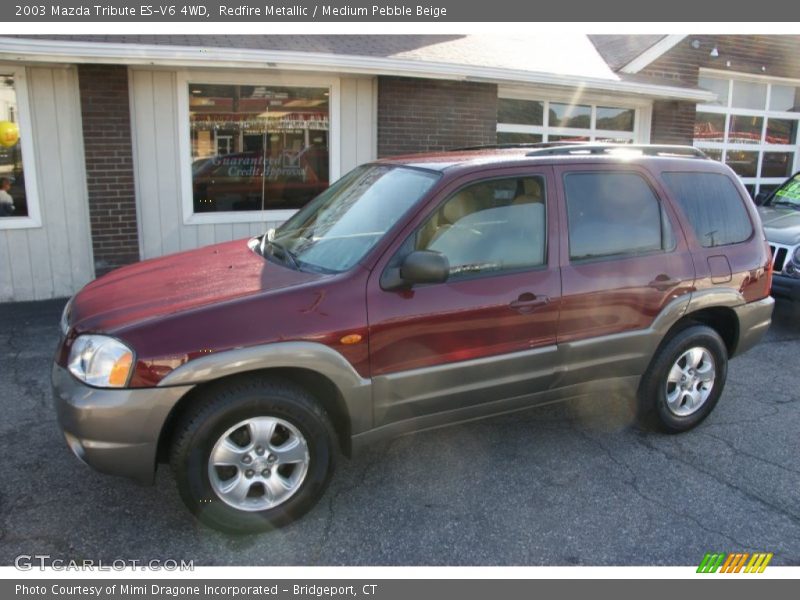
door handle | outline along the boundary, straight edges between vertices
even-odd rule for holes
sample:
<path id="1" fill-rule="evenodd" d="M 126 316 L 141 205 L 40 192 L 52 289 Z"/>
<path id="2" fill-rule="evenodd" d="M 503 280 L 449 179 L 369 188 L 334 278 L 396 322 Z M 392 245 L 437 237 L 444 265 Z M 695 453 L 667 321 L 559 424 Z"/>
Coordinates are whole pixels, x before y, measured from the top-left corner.
<path id="1" fill-rule="evenodd" d="M 548 296 L 542 295 L 538 296 L 530 292 L 527 292 L 520 295 L 517 300 L 511 302 L 509 305 L 512 309 L 522 313 L 529 312 L 538 307 L 548 304 L 550 300 Z"/>
<path id="2" fill-rule="evenodd" d="M 680 280 L 671 278 L 668 274 L 660 274 L 653 280 L 648 283 L 648 287 L 654 288 L 659 291 L 665 291 L 674 287 L 675 287 L 681 283 Z"/>

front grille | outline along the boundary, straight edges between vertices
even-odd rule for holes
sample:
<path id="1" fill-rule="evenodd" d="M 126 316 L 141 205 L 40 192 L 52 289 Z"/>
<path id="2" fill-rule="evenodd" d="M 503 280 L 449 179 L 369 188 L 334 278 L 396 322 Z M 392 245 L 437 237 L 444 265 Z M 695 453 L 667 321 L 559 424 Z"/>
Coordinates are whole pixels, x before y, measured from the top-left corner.
<path id="1" fill-rule="evenodd" d="M 777 273 L 781 273 L 784 267 L 787 255 L 788 249 L 785 247 L 770 245 L 770 249 L 772 253 L 773 261 L 773 272 Z"/>

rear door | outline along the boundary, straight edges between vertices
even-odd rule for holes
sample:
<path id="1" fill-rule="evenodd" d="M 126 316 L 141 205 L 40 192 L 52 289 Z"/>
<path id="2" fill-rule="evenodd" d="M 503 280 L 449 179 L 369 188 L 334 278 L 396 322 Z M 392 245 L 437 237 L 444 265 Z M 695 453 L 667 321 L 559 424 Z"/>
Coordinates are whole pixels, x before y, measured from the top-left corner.
<path id="1" fill-rule="evenodd" d="M 659 186 L 646 170 L 632 164 L 624 166 L 602 164 L 558 167 L 556 171 L 563 197 L 560 207 L 564 232 L 561 241 L 562 302 L 557 337 L 564 366 L 556 385 L 570 385 L 598 379 L 640 375 L 658 339 L 647 331 L 656 317 L 675 298 L 692 291 L 695 275 L 692 259 L 672 208 L 659 198 Z"/>

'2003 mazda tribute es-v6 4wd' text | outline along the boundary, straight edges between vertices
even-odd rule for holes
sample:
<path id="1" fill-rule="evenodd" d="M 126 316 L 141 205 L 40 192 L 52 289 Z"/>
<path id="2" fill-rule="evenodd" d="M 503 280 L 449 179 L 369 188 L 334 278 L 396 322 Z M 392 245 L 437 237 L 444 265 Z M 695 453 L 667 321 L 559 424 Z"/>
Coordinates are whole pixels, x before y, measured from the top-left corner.
<path id="1" fill-rule="evenodd" d="M 712 411 L 725 385 L 728 359 L 753 347 L 768 329 L 772 311 L 770 254 L 756 210 L 732 171 L 691 148 L 646 146 L 546 145 L 537 147 L 480 149 L 382 160 L 351 171 L 277 229 L 262 236 L 189 251 L 122 268 L 87 285 L 65 306 L 61 339 L 52 374 L 60 423 L 72 452 L 96 469 L 151 483 L 158 462 L 170 462 L 184 503 L 206 524 L 233 532 L 259 531 L 286 523 L 306 512 L 324 492 L 339 451 L 348 454 L 376 439 L 591 394 L 599 402 L 612 391 L 636 397 L 640 419 L 670 433 L 692 429 Z"/>

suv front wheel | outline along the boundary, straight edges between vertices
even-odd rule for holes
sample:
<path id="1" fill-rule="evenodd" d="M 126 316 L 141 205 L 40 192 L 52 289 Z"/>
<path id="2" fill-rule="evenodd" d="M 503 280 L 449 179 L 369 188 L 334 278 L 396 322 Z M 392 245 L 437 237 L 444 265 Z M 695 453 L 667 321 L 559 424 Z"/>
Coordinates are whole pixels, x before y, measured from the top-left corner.
<path id="1" fill-rule="evenodd" d="M 704 325 L 693 325 L 678 332 L 658 350 L 642 379 L 639 389 L 640 418 L 643 422 L 669 433 L 677 433 L 692 429 L 705 419 L 715 407 L 723 390 L 727 373 L 727 348 L 716 330 Z"/>
<path id="2" fill-rule="evenodd" d="M 324 491 L 334 467 L 336 454 L 335 433 L 326 413 L 305 390 L 287 381 L 257 376 L 247 376 L 210 386 L 192 410 L 181 419 L 176 430 L 170 460 L 183 501 L 199 520 L 216 529 L 233 533 L 259 532 L 281 526 L 299 517 L 312 508 Z"/>

